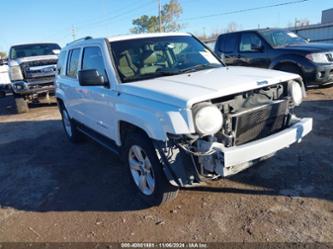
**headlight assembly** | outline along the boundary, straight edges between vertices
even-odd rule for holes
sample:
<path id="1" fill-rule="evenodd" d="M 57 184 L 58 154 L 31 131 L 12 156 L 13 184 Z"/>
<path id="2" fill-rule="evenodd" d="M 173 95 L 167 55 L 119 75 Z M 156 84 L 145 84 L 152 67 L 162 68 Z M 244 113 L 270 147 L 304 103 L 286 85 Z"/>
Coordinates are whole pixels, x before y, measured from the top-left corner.
<path id="1" fill-rule="evenodd" d="M 306 55 L 306 59 L 307 58 L 313 62 L 316 63 L 320 64 L 321 63 L 331 63 L 328 60 L 328 59 L 325 53 L 314 53 Z"/>
<path id="2" fill-rule="evenodd" d="M 302 88 L 298 82 L 294 81 L 293 81 L 289 83 L 289 92 L 293 102 L 295 106 L 299 106 L 302 103 L 303 99 L 303 92 Z"/>
<path id="3" fill-rule="evenodd" d="M 11 81 L 14 81 L 23 80 L 23 76 L 20 66 L 10 66 L 9 69 L 9 76 Z"/>
<path id="4" fill-rule="evenodd" d="M 207 103 L 203 103 L 205 104 L 200 104 L 195 107 L 193 111 L 195 127 L 200 136 L 213 135 L 216 133 L 222 128 L 223 122 L 223 117 L 221 111 L 214 105 Z"/>

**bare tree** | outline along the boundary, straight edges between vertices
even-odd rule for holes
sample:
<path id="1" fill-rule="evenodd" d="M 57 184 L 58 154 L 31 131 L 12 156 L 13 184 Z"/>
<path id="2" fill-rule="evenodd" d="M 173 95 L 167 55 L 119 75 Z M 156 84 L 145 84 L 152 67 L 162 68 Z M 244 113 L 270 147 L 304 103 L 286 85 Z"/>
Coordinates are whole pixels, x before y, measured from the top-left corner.
<path id="1" fill-rule="evenodd" d="M 232 22 L 230 23 L 229 23 L 227 27 L 226 32 L 234 32 L 238 30 L 239 28 L 237 23 L 236 22 Z"/>
<path id="2" fill-rule="evenodd" d="M 7 53 L 2 51 L 0 51 L 0 59 L 5 58 L 7 55 Z"/>

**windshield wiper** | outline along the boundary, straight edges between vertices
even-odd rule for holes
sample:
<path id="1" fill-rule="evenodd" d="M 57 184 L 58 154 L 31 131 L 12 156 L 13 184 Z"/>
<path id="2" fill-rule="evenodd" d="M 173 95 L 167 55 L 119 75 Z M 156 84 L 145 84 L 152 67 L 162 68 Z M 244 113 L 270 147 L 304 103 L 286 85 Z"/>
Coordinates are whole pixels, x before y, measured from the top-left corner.
<path id="1" fill-rule="evenodd" d="M 134 75 L 136 76 L 126 77 L 124 80 L 125 83 L 130 82 L 138 80 L 152 79 L 153 78 L 164 76 L 171 76 L 180 74 L 184 73 L 188 73 L 206 69 L 223 67 L 221 65 L 215 64 L 199 64 L 194 66 L 179 70 L 159 70 L 155 72 L 142 75 Z"/>
<path id="2" fill-rule="evenodd" d="M 188 73 L 197 71 L 206 69 L 217 68 L 221 67 L 221 65 L 215 64 L 199 64 L 197 65 L 183 69 L 182 69 L 178 72 L 184 73 Z"/>

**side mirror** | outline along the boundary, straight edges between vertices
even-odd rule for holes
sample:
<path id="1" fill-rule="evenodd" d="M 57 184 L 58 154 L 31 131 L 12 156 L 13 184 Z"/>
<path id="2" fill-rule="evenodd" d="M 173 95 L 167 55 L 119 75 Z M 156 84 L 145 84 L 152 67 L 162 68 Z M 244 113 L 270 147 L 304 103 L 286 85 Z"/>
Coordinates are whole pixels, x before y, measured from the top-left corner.
<path id="1" fill-rule="evenodd" d="M 56 55 L 59 55 L 61 51 L 60 49 L 55 49 L 51 51 Z"/>
<path id="2" fill-rule="evenodd" d="M 221 61 L 224 63 L 225 63 L 225 54 L 223 53 L 221 53 L 220 56 Z"/>
<path id="3" fill-rule="evenodd" d="M 104 76 L 100 75 L 98 71 L 94 69 L 90 69 L 86 70 L 81 70 L 78 72 L 78 76 L 79 82 L 81 86 L 105 86 L 108 82 L 105 78 L 104 80 Z"/>

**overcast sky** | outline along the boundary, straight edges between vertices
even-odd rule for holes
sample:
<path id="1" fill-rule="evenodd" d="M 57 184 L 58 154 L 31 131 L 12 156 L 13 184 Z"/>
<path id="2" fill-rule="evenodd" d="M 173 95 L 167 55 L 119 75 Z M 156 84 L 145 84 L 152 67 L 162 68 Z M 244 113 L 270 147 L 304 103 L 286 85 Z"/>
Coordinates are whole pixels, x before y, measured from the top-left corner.
<path id="1" fill-rule="evenodd" d="M 157 0 L 59 0 L 55 1 L 47 0 L 32 0 L 28 1 L 16 0 L 1 0 L 0 6 L 1 14 L 0 50 L 8 50 L 11 45 L 20 43 L 50 41 L 63 45 L 72 40 L 72 27 L 74 27 L 77 38 L 88 35 L 95 37 L 102 37 L 128 33 L 132 25 L 132 20 L 144 14 L 151 15 L 157 15 Z M 182 22 L 186 25 L 183 31 L 198 34 L 223 31 L 231 22 L 235 22 L 243 29 L 262 27 L 285 27 L 290 23 L 294 22 L 295 18 L 304 19 L 309 19 L 311 23 L 319 23 L 321 19 L 321 10 L 333 8 L 333 0 L 310 0 L 306 2 L 239 13 L 219 15 L 209 18 L 200 18 L 200 17 L 253 8 L 294 1 L 296 0 L 179 0 L 183 8 Z M 161 0 L 163 5 L 169 0 Z"/>

